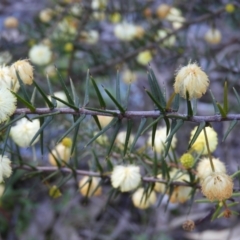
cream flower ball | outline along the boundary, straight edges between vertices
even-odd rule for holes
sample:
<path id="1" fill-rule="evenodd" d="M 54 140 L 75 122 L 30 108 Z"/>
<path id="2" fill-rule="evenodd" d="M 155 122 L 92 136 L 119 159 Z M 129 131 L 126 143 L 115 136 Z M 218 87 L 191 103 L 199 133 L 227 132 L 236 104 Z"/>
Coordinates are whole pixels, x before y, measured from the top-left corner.
<path id="1" fill-rule="evenodd" d="M 146 65 L 151 61 L 153 57 L 150 51 L 149 50 L 145 50 L 147 51 L 144 51 L 138 54 L 136 58 L 137 62 L 142 65 Z"/>
<path id="2" fill-rule="evenodd" d="M 57 159 L 61 166 L 65 166 L 66 163 L 68 163 L 71 157 L 71 152 L 72 140 L 69 138 L 64 138 L 60 143 L 56 145 L 54 149 L 49 153 L 48 157 L 49 159 L 49 163 L 54 166 L 56 166 L 58 165 L 56 159 Z"/>
<path id="3" fill-rule="evenodd" d="M 127 192 L 135 189 L 136 188 L 137 188 L 141 181 L 140 169 L 138 166 L 130 165 L 126 166 L 120 165 L 114 167 L 111 177 L 111 182 L 113 187 L 115 188 L 119 188 L 121 192 Z"/>
<path id="4" fill-rule="evenodd" d="M 21 147 L 28 147 L 31 145 L 29 145 L 31 141 L 39 129 L 40 127 L 40 123 L 38 119 L 37 119 L 30 121 L 26 118 L 22 118 L 21 120 L 17 121 L 16 125 L 11 127 L 10 134 L 11 137 L 16 144 Z M 40 136 L 38 136 L 32 144 L 33 145 L 38 141 Z"/>
<path id="5" fill-rule="evenodd" d="M 114 33 L 115 37 L 122 41 L 130 41 L 134 39 L 136 35 L 137 31 L 137 30 L 136 26 L 130 23 L 126 22 L 122 22 L 115 25 L 114 29 Z"/>
<path id="6" fill-rule="evenodd" d="M 166 188 L 166 184 L 159 182 L 155 182 L 154 189 L 155 191 L 160 193 L 164 193 Z M 163 179 L 162 174 L 160 174 L 158 175 L 157 176 L 158 179 Z"/>
<path id="7" fill-rule="evenodd" d="M 155 192 L 154 191 L 150 192 L 149 191 L 145 191 L 144 188 L 139 188 L 132 196 L 132 201 L 135 207 L 139 208 L 140 209 L 146 209 L 155 204 L 157 200 L 157 197 Z"/>
<path id="8" fill-rule="evenodd" d="M 213 44 L 217 44 L 221 42 L 222 36 L 221 32 L 217 29 L 215 28 L 211 28 L 205 33 L 204 38 L 206 42 L 215 45 Z"/>
<path id="9" fill-rule="evenodd" d="M 0 87 L 0 123 L 4 122 L 15 112 L 16 108 L 16 104 L 17 100 L 15 96 L 6 88 L 4 87 Z"/>
<path id="10" fill-rule="evenodd" d="M 84 176 L 79 182 L 79 190 L 82 195 L 85 196 L 91 197 L 92 196 L 100 196 L 102 193 L 102 189 L 100 185 L 99 187 L 100 181 L 101 179 L 98 177 L 94 177 Z"/>
<path id="11" fill-rule="evenodd" d="M 13 173 L 12 172 L 11 162 L 8 157 L 4 155 L 5 156 L 0 155 L 0 182 L 1 184 L 4 180 L 2 179 L 6 178 L 11 177 L 9 176 Z"/>
<path id="12" fill-rule="evenodd" d="M 159 152 L 157 153 L 161 153 L 163 152 L 165 148 L 164 147 L 166 144 L 166 140 L 168 136 L 166 134 L 167 130 L 166 127 L 160 127 L 160 128 L 156 130 L 155 136 L 154 147 L 154 151 Z M 172 139 L 171 146 L 173 148 L 175 148 L 176 147 L 177 139 L 174 134 Z M 150 146 L 152 146 L 152 136 L 150 133 L 148 140 L 147 139 L 147 144 Z"/>
<path id="13" fill-rule="evenodd" d="M 225 200 L 231 197 L 233 192 L 233 182 L 231 177 L 224 173 L 220 172 L 213 172 L 205 178 L 202 183 L 202 193 L 211 201 L 216 201 L 214 200 L 221 201 Z"/>
<path id="14" fill-rule="evenodd" d="M 172 35 L 169 37 L 160 44 L 166 47 L 170 47 L 174 45 L 176 41 L 176 37 L 173 35 Z M 157 33 L 156 40 L 158 41 L 164 38 L 168 35 L 168 32 L 165 30 L 158 30 Z"/>
<path id="15" fill-rule="evenodd" d="M 16 71 L 18 71 L 20 77 L 24 84 L 31 85 L 33 82 L 33 68 L 31 64 L 30 64 L 28 60 L 21 60 L 17 61 L 11 65 L 11 69 L 12 73 L 16 80 L 17 82 L 18 80 Z"/>
<path id="16" fill-rule="evenodd" d="M 161 4 L 157 7 L 156 11 L 156 15 L 161 19 L 164 19 L 169 13 L 171 9 L 171 6 L 170 6 L 166 4 Z"/>
<path id="17" fill-rule="evenodd" d="M 106 127 L 113 119 L 113 117 L 109 116 L 103 116 L 99 115 L 98 118 L 99 121 L 102 128 Z"/>
<path id="18" fill-rule="evenodd" d="M 32 62 L 33 63 L 37 65 L 42 66 L 47 64 L 50 63 L 52 57 L 52 53 L 49 47 L 45 45 L 41 44 L 37 44 L 39 45 L 35 45 L 30 49 L 29 53 L 29 57 Z"/>
<path id="19" fill-rule="evenodd" d="M 14 74 L 11 69 L 12 68 L 10 68 L 6 66 L 0 66 L 0 88 L 3 87 L 4 87 L 13 91 L 16 92 L 19 90 L 20 86 L 19 82 L 17 78 L 16 79 Z"/>
<path id="20" fill-rule="evenodd" d="M 66 102 L 68 102 L 68 100 L 66 94 L 65 95 L 64 91 L 57 91 L 59 92 L 55 92 L 52 94 L 56 97 L 57 97 L 62 100 Z M 56 108 L 57 107 L 58 108 L 62 108 L 67 107 L 65 104 L 55 99 L 57 104 Z M 51 96 L 48 96 L 48 98 L 51 102 Z"/>
<path id="21" fill-rule="evenodd" d="M 121 148 L 122 147 L 123 147 L 125 143 L 126 137 L 127 132 L 126 131 L 122 131 L 120 132 L 119 132 L 117 136 L 115 142 L 116 140 L 116 145 Z M 130 134 L 128 146 L 132 144 L 134 140 L 134 136 L 131 134 Z"/>
<path id="22" fill-rule="evenodd" d="M 204 132 L 204 130 L 202 130 L 194 143 L 191 147 L 191 149 L 200 154 L 201 153 L 204 155 L 208 154 L 208 150 L 206 144 Z M 215 151 L 218 143 L 217 133 L 216 132 L 213 128 L 208 126 L 208 127 L 205 128 L 208 141 L 210 150 L 211 153 Z M 197 131 L 197 127 L 196 127 L 191 131 L 190 142 L 193 137 L 196 131 Z"/>
<path id="23" fill-rule="evenodd" d="M 47 23 L 51 21 L 54 14 L 53 10 L 51 8 L 48 8 L 41 10 L 39 14 L 39 18 L 42 22 Z"/>
<path id="24" fill-rule="evenodd" d="M 197 169 L 197 176 L 202 180 L 203 180 L 213 172 L 211 166 L 209 158 L 202 158 L 198 164 Z M 226 173 L 226 168 L 224 163 L 217 158 L 212 158 L 213 163 L 214 167 L 214 171 L 218 173 Z"/>
<path id="25" fill-rule="evenodd" d="M 200 98 L 206 92 L 209 85 L 209 81 L 208 77 L 204 71 L 202 71 L 200 67 L 195 63 L 191 64 L 190 62 L 188 65 L 183 67 L 178 70 L 176 76 L 174 86 L 175 93 L 179 93 L 183 98 L 186 98 L 186 92 L 188 91 L 189 95 L 189 99 L 196 98 Z"/>

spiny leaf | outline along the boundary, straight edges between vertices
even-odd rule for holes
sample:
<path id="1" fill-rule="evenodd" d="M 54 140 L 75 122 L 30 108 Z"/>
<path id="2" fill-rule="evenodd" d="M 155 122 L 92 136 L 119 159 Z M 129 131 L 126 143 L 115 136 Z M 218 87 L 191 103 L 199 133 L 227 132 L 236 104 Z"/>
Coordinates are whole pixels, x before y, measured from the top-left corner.
<path id="1" fill-rule="evenodd" d="M 60 83 L 61 83 L 63 90 L 68 100 L 69 104 L 74 106 L 74 102 L 70 94 L 69 90 L 68 90 L 66 85 L 60 73 L 56 67 L 56 71 L 58 74 Z M 58 98 L 57 100 L 59 100 Z"/>
<path id="2" fill-rule="evenodd" d="M 228 129 L 224 135 L 222 142 L 223 141 L 224 142 L 228 135 L 236 125 L 238 122 L 236 119 L 232 121 L 231 122 L 228 128 Z"/>
<path id="3" fill-rule="evenodd" d="M 172 107 L 173 111 L 178 111 L 179 107 L 180 103 L 179 105 L 180 101 L 180 95 L 178 94 L 176 94 L 173 102 L 173 106 Z"/>
<path id="4" fill-rule="evenodd" d="M 121 105 L 121 99 L 120 84 L 120 78 L 119 71 L 117 71 L 116 84 L 116 98 L 117 102 Z"/>
<path id="5" fill-rule="evenodd" d="M 19 95 L 16 93 L 12 91 L 10 92 L 15 95 L 19 101 L 21 101 L 26 107 L 30 109 L 31 112 L 34 112 L 36 109 L 32 104 L 24 99 Z"/>
<path id="6" fill-rule="evenodd" d="M 7 145 L 7 141 L 8 141 L 11 128 L 11 125 L 9 125 L 5 134 L 5 137 L 2 151 L 1 155 L 3 156 L 5 152 Z"/>
<path id="7" fill-rule="evenodd" d="M 124 113 L 125 111 L 123 107 L 122 107 L 120 102 L 118 102 L 108 90 L 104 88 L 105 91 L 110 98 L 114 103 L 121 113 Z"/>
<path id="8" fill-rule="evenodd" d="M 103 169 L 100 163 L 97 155 L 94 149 L 92 149 L 93 157 L 94 161 L 95 159 L 96 168 L 97 166 L 97 171 L 98 171 L 102 174 L 103 173 Z"/>
<path id="9" fill-rule="evenodd" d="M 166 94 L 162 92 L 158 82 L 154 73 L 151 67 L 149 67 L 149 71 L 148 78 L 151 90 L 152 93 L 155 99 L 161 103 L 159 104 L 165 108 L 166 106 L 166 101 L 165 96 Z"/>
<path id="10" fill-rule="evenodd" d="M 100 131 L 101 129 L 102 131 L 102 128 L 97 115 L 94 115 L 92 116 L 96 123 Z"/>
<path id="11" fill-rule="evenodd" d="M 97 108 L 86 107 L 85 109 L 88 110 L 97 112 L 102 113 L 110 114 L 115 117 L 116 117 L 119 115 L 115 112 L 114 112 L 106 110 L 97 109 Z"/>
<path id="12" fill-rule="evenodd" d="M 30 103 L 31 102 L 27 92 L 26 89 L 26 87 L 19 74 L 18 70 L 16 70 L 16 73 L 20 86 L 21 89 L 24 97 L 26 101 L 26 102 Z"/>
<path id="13" fill-rule="evenodd" d="M 216 115 L 220 114 L 217 104 L 216 100 L 211 90 L 209 90 L 212 100 L 214 108 L 214 111 Z"/>
<path id="14" fill-rule="evenodd" d="M 78 107 L 79 107 L 80 103 L 80 101 L 78 95 L 76 93 L 76 89 L 73 82 L 71 78 L 70 77 L 70 82 L 72 93 L 73 98 L 74 102 L 74 105 Z"/>
<path id="15" fill-rule="evenodd" d="M 110 139 L 110 144 L 107 150 L 107 156 L 109 156 L 115 142 L 116 137 L 120 129 L 122 121 L 119 119 L 118 120 L 114 126 L 114 130 L 112 134 L 111 141 Z"/>
<path id="16" fill-rule="evenodd" d="M 89 73 L 89 69 L 87 72 L 86 80 L 85 91 L 85 95 L 84 100 L 83 107 L 86 107 L 89 102 L 89 80 L 90 78 Z"/>
<path id="17" fill-rule="evenodd" d="M 206 122 L 201 122 L 198 126 L 198 127 L 190 142 L 189 143 L 188 148 L 189 150 L 194 143 L 203 129 L 206 125 Z"/>
<path id="18" fill-rule="evenodd" d="M 126 100 L 124 104 L 124 109 L 127 110 L 128 106 L 129 98 L 130 94 L 131 84 L 128 84 L 128 87 L 126 96 Z"/>
<path id="19" fill-rule="evenodd" d="M 61 142 L 64 137 L 65 137 L 75 128 L 83 121 L 86 116 L 87 115 L 81 115 L 81 117 L 75 122 L 74 123 L 63 135 L 59 138 L 57 142 L 59 142 L 57 143 Z"/>
<path id="20" fill-rule="evenodd" d="M 224 88 L 224 95 L 223 108 L 225 113 L 227 114 L 229 110 L 228 109 L 228 90 L 227 81 L 225 81 Z"/>
<path id="21" fill-rule="evenodd" d="M 46 118 L 46 120 L 41 126 L 34 136 L 31 140 L 29 144 L 30 147 L 34 141 L 35 141 L 39 134 L 41 134 L 41 133 L 44 129 L 53 119 L 53 118 L 54 117 L 50 116 Z"/>
<path id="22" fill-rule="evenodd" d="M 33 120 L 34 119 L 39 119 L 44 118 L 50 116 L 58 115 L 60 112 L 61 111 L 53 111 L 55 112 L 44 114 L 38 115 L 34 117 L 30 118 Z"/>
<path id="23" fill-rule="evenodd" d="M 223 108 L 218 102 L 217 105 L 217 106 L 220 112 L 222 117 L 224 118 L 228 115 L 227 114 Z"/>
<path id="24" fill-rule="evenodd" d="M 78 121 L 79 121 L 77 125 L 76 123 L 76 125 L 73 137 L 71 149 L 71 155 L 73 154 L 75 147 L 77 143 L 77 138 L 80 126 L 81 121 L 84 119 L 84 118 L 81 120 L 79 120 L 80 118 L 80 116 L 73 116 L 74 122 L 75 123 Z M 83 116 L 85 116 L 84 114 Z"/>
<path id="25" fill-rule="evenodd" d="M 91 79 L 92 83 L 97 95 L 101 108 L 104 109 L 106 108 L 106 105 L 101 93 L 94 79 L 91 77 Z"/>
<path id="26" fill-rule="evenodd" d="M 238 104 L 239 106 L 239 110 L 240 108 L 240 97 L 237 92 L 235 88 L 233 86 L 233 90 L 237 99 Z"/>
<path id="27" fill-rule="evenodd" d="M 93 138 L 89 140 L 85 146 L 84 146 L 85 148 L 95 140 L 101 135 L 104 133 L 113 126 L 115 125 L 118 120 L 118 118 L 114 118 L 109 124 L 96 134 Z"/>
<path id="28" fill-rule="evenodd" d="M 157 107 L 161 113 L 165 113 L 165 110 L 155 98 L 148 90 L 144 88 L 144 89 L 148 95 Z"/>
<path id="29" fill-rule="evenodd" d="M 140 135 L 146 122 L 146 118 L 143 118 L 142 117 L 141 122 L 139 126 L 138 130 L 136 134 L 133 142 L 130 149 L 130 153 L 131 153 Z"/>
<path id="30" fill-rule="evenodd" d="M 33 83 L 42 96 L 44 100 L 47 104 L 50 109 L 53 109 L 54 108 L 54 104 L 49 100 L 47 96 L 37 83 L 34 81 L 33 82 Z"/>
<path id="31" fill-rule="evenodd" d="M 79 111 L 79 108 L 74 105 L 71 104 L 65 101 L 60 98 L 57 97 L 53 95 L 54 96 L 50 96 L 53 98 L 63 103 L 67 106 L 71 108 L 76 111 Z"/>
<path id="32" fill-rule="evenodd" d="M 187 90 L 186 92 L 187 100 L 186 98 L 187 104 L 188 115 L 189 117 L 193 116 L 193 112 L 191 104 L 191 101 L 189 99 L 189 94 Z"/>
<path id="33" fill-rule="evenodd" d="M 24 113 L 22 113 L 22 114 L 12 120 L 6 124 L 5 122 L 5 126 L 4 124 L 0 129 L 0 133 L 2 131 L 10 125 L 14 125 L 12 124 L 19 120 L 23 118 L 23 116 L 24 118 L 26 114 Z"/>
<path id="34" fill-rule="evenodd" d="M 128 119 L 127 126 L 126 138 L 125 140 L 124 147 L 123 156 L 127 155 L 126 154 L 129 141 L 130 137 L 133 124 L 133 123 L 132 119 Z"/>
<path id="35" fill-rule="evenodd" d="M 166 105 L 166 109 L 170 109 L 173 101 L 175 98 L 176 94 L 177 93 L 173 92 L 168 101 Z"/>
<path id="36" fill-rule="evenodd" d="M 154 124 L 159 122 L 164 116 L 162 115 L 160 116 L 149 124 L 142 132 L 142 134 L 143 134 L 154 125 Z"/>
<path id="37" fill-rule="evenodd" d="M 47 80 L 49 91 L 49 95 L 51 95 L 49 96 L 54 95 L 51 83 L 47 75 Z M 51 98 L 52 103 L 54 107 L 54 109 L 57 105 L 57 101 L 53 98 Z"/>

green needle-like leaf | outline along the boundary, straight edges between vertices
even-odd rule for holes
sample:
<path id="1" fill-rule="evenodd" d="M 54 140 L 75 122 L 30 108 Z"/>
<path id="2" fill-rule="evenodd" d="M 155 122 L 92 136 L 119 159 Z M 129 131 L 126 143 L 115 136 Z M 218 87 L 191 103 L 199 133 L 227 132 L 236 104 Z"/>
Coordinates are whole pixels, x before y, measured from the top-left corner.
<path id="1" fill-rule="evenodd" d="M 214 108 L 214 111 L 216 115 L 220 114 L 219 108 L 218 108 L 216 100 L 211 90 L 209 90 L 212 100 Z"/>
<path id="2" fill-rule="evenodd" d="M 97 112 L 102 113 L 110 114 L 112 116 L 116 117 L 119 115 L 116 113 L 111 111 L 98 109 L 96 108 L 87 107 L 84 109 Z"/>
<path id="3" fill-rule="evenodd" d="M 117 102 L 121 105 L 121 98 L 120 83 L 120 76 L 119 71 L 117 71 L 116 84 L 116 98 Z"/>
<path id="4" fill-rule="evenodd" d="M 132 152 L 138 139 L 141 134 L 147 119 L 146 118 L 142 118 L 137 132 L 135 136 L 134 140 L 130 148 L 130 153 Z"/>
<path id="5" fill-rule="evenodd" d="M 71 104 L 65 101 L 60 98 L 57 97 L 53 95 L 54 96 L 50 96 L 53 98 L 63 103 L 67 106 L 75 110 L 75 111 L 79 111 L 79 108 L 74 105 Z"/>
<path id="6" fill-rule="evenodd" d="M 97 115 L 94 115 L 92 116 L 96 123 L 100 131 L 101 129 L 102 131 L 102 128 Z"/>
<path id="7" fill-rule="evenodd" d="M 36 109 L 32 104 L 24 99 L 19 95 L 16 93 L 12 91 L 10 92 L 15 95 L 17 99 L 23 103 L 26 107 L 30 109 L 31 112 L 34 112 Z"/>
<path id="8" fill-rule="evenodd" d="M 114 103 L 121 113 L 124 113 L 125 111 L 123 107 L 122 108 L 121 103 L 118 102 L 108 90 L 104 88 L 104 89 L 107 94 L 111 99 Z"/>
<path id="9" fill-rule="evenodd" d="M 161 113 L 165 113 L 165 110 L 155 98 L 148 90 L 144 88 L 144 89 L 148 95 L 157 107 Z"/>
<path id="10" fill-rule="evenodd" d="M 222 106 L 218 103 L 217 102 L 217 106 L 219 110 L 222 117 L 224 118 L 228 115 L 227 114 L 224 110 Z"/>
<path id="11" fill-rule="evenodd" d="M 1 152 L 2 156 L 3 156 L 5 152 L 7 145 L 7 141 L 8 141 L 11 128 L 11 126 L 10 124 L 7 128 L 7 131 L 5 133 L 5 137 L 3 145 L 2 154 Z"/>
<path id="12" fill-rule="evenodd" d="M 164 116 L 159 116 L 159 117 L 149 124 L 142 132 L 142 134 L 143 134 L 153 126 L 154 124 L 159 122 Z"/>
<path id="13" fill-rule="evenodd" d="M 106 105 L 101 93 L 94 79 L 91 77 L 91 80 L 96 93 L 98 98 L 98 100 L 102 109 L 105 109 L 106 107 Z"/>
<path id="14" fill-rule="evenodd" d="M 240 97 L 237 92 L 235 88 L 233 86 L 233 90 L 237 99 L 238 104 L 239 106 L 238 106 L 240 110 L 240 98 Z"/>
<path id="15" fill-rule="evenodd" d="M 76 93 L 76 89 L 73 82 L 71 78 L 70 77 L 70 82 L 72 94 L 74 101 L 74 105 L 78 107 L 79 107 L 80 103 L 79 97 L 78 97 Z"/>
<path id="16" fill-rule="evenodd" d="M 187 103 L 188 117 L 189 117 L 193 116 L 193 112 L 191 104 L 191 101 L 189 99 L 189 94 L 187 90 L 186 92 L 187 100 L 186 98 Z"/>
<path id="17" fill-rule="evenodd" d="M 74 102 L 70 94 L 69 90 L 68 90 L 66 85 L 60 73 L 56 67 L 56 72 L 58 73 L 60 84 L 61 82 L 62 88 L 67 98 L 70 105 L 74 106 Z"/>
<path id="18" fill-rule="evenodd" d="M 39 129 L 31 140 L 29 144 L 31 146 L 34 141 L 35 141 L 39 134 L 41 134 L 41 133 L 44 129 L 53 119 L 52 115 L 51 117 L 50 115 L 49 118 L 48 116 L 42 125 L 41 125 L 40 129 Z"/>
<path id="19" fill-rule="evenodd" d="M 130 137 L 133 124 L 133 123 L 132 119 L 128 119 L 127 125 L 126 140 L 125 138 L 124 149 L 123 156 L 127 155 L 126 154 L 129 141 Z"/>
<path id="20" fill-rule="evenodd" d="M 93 138 L 89 140 L 85 146 L 85 148 L 94 141 L 100 136 L 113 126 L 117 123 L 118 119 L 119 118 L 114 118 L 109 124 L 96 134 Z"/>
<path id="21" fill-rule="evenodd" d="M 114 145 L 116 137 L 120 129 L 122 122 L 119 118 L 117 122 L 114 126 L 114 130 L 111 137 L 110 142 L 110 144 L 107 150 L 107 154 L 105 155 L 109 156 Z"/>
<path id="22" fill-rule="evenodd" d="M 203 129 L 206 125 L 206 122 L 201 122 L 198 127 L 194 135 L 189 143 L 188 148 L 189 150 L 191 147 L 194 143 Z"/>
<path id="23" fill-rule="evenodd" d="M 158 122 L 157 122 L 153 125 L 152 130 L 152 148 L 154 148 L 155 138 L 155 136 L 157 128 Z"/>
<path id="24" fill-rule="evenodd" d="M 124 109 L 127 110 L 128 106 L 129 99 L 131 87 L 131 84 L 128 84 L 128 87 L 126 96 L 126 100 L 124 102 Z"/>
<path id="25" fill-rule="evenodd" d="M 18 70 L 16 70 L 16 73 L 20 86 L 21 89 L 24 97 L 27 102 L 30 103 L 31 101 L 29 96 L 26 90 L 26 87 L 19 74 Z"/>
<path id="26" fill-rule="evenodd" d="M 228 88 L 227 81 L 225 81 L 224 88 L 224 95 L 223 108 L 225 113 L 227 114 L 229 110 L 228 107 Z"/>
<path id="27" fill-rule="evenodd" d="M 77 143 L 77 138 L 80 126 L 81 121 L 78 119 L 80 119 L 80 116 L 73 116 L 74 122 L 75 123 L 79 120 L 80 122 L 77 124 L 76 125 L 73 137 L 71 149 L 71 155 L 73 154 L 75 147 Z M 83 116 L 85 116 L 84 114 Z"/>
<path id="28" fill-rule="evenodd" d="M 57 143 L 61 142 L 64 137 L 65 137 L 75 128 L 83 121 L 86 116 L 87 115 L 83 115 L 79 118 L 78 119 L 75 123 L 74 121 L 74 123 L 63 135 L 59 138 L 57 142 L 59 142 Z"/>
<path id="29" fill-rule="evenodd" d="M 94 161 L 95 159 L 96 168 L 97 166 L 97 171 L 98 171 L 102 174 L 103 173 L 103 169 L 100 163 L 97 155 L 94 149 L 92 150 L 93 156 Z"/>
<path id="30" fill-rule="evenodd" d="M 50 82 L 48 75 L 47 77 L 47 81 L 48 85 L 49 93 L 50 96 L 54 95 L 51 83 L 51 80 Z M 52 105 L 53 103 L 54 109 L 57 105 L 57 101 L 53 98 L 51 96 Z"/>
<path id="31" fill-rule="evenodd" d="M 54 108 L 54 104 L 49 100 L 47 95 L 45 93 L 35 81 L 33 81 L 33 83 L 39 92 L 42 96 L 44 100 L 47 104 L 50 109 L 53 109 Z"/>
<path id="32" fill-rule="evenodd" d="M 178 111 L 180 103 L 180 95 L 178 94 L 176 94 L 173 102 L 173 106 L 172 107 L 173 111 Z"/>
<path id="33" fill-rule="evenodd" d="M 85 93 L 83 107 L 86 107 L 88 105 L 89 101 L 89 78 L 90 80 L 89 69 L 87 72 L 86 78 Z"/>
<path id="34" fill-rule="evenodd" d="M 154 73 L 151 67 L 149 67 L 148 79 L 151 90 L 151 92 L 155 99 L 159 102 L 161 103 L 159 104 L 165 108 L 166 106 L 166 98 L 165 100 L 166 93 L 162 91 L 161 90 L 161 89 Z"/>
<path id="35" fill-rule="evenodd" d="M 232 121 L 231 122 L 228 128 L 228 129 L 224 135 L 223 140 L 222 139 L 223 143 L 229 134 L 231 132 L 238 122 L 236 119 Z"/>

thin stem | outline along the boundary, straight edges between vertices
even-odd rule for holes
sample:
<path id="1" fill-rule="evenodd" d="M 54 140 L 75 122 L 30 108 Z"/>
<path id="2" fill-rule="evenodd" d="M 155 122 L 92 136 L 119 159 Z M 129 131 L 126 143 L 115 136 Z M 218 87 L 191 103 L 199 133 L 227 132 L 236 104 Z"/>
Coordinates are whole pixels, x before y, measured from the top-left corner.
<path id="1" fill-rule="evenodd" d="M 208 140 L 206 132 L 206 128 L 204 126 L 204 130 L 203 128 L 204 132 L 204 134 L 207 148 L 208 152 L 208 154 L 210 162 L 211 167 L 213 172 L 215 172 L 215 170 L 212 158 L 211 154 Z"/>

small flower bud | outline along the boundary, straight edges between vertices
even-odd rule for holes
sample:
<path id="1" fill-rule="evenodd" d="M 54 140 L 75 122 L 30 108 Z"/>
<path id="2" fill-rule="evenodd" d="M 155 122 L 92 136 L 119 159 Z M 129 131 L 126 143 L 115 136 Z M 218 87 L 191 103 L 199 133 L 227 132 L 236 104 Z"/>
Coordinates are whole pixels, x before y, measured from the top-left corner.
<path id="1" fill-rule="evenodd" d="M 211 201 L 222 201 L 227 199 L 231 197 L 233 192 L 233 182 L 231 177 L 224 173 L 218 172 L 212 172 L 211 174 L 206 177 L 205 178 L 202 182 L 202 193 Z"/>
<path id="2" fill-rule="evenodd" d="M 137 59 L 136 59 L 138 63 L 142 65 L 146 65 L 151 61 L 153 57 L 150 51 L 146 50 L 147 51 L 144 51 L 140 53 L 137 55 Z"/>
<path id="3" fill-rule="evenodd" d="M 17 61 L 11 65 L 11 69 L 12 73 L 16 80 L 17 82 L 18 80 L 17 75 L 16 71 L 17 71 L 20 77 L 24 84 L 26 84 L 31 85 L 33 81 L 33 68 L 31 64 L 30 64 L 28 60 L 21 60 Z"/>
<path id="4" fill-rule="evenodd" d="M 235 6 L 233 4 L 229 3 L 225 5 L 225 11 L 229 13 L 233 13 L 235 10 Z"/>
<path id="5" fill-rule="evenodd" d="M 96 196 L 100 196 L 102 193 L 102 189 L 99 185 L 101 179 L 97 177 L 93 177 L 85 176 L 80 180 L 79 184 L 79 188 L 80 192 L 83 196 L 89 196 L 87 197 Z"/>
<path id="6" fill-rule="evenodd" d="M 195 229 L 195 225 L 194 221 L 190 220 L 186 220 L 183 224 L 182 226 L 183 230 L 188 231 L 193 231 Z"/>
<path id="7" fill-rule="evenodd" d="M 7 17 L 4 21 L 4 26 L 7 28 L 17 28 L 19 23 L 17 18 L 13 17 Z"/>
<path id="8" fill-rule="evenodd" d="M 215 45 L 213 44 L 217 44 L 221 42 L 222 35 L 220 31 L 218 29 L 212 28 L 210 29 L 205 33 L 204 38 L 206 42 Z"/>
<path id="9" fill-rule="evenodd" d="M 174 87 L 175 93 L 179 93 L 182 97 L 186 99 L 186 93 L 187 91 L 189 95 L 189 99 L 195 98 L 199 98 L 206 92 L 209 85 L 209 81 L 208 77 L 205 72 L 203 72 L 199 66 L 195 63 L 191 64 L 190 62 L 188 65 L 183 67 L 179 70 L 177 72 L 175 80 Z"/>
<path id="10" fill-rule="evenodd" d="M 191 154 L 187 153 L 186 153 L 182 155 L 180 159 L 180 161 L 184 168 L 188 169 L 193 167 L 194 163 L 194 158 Z"/>
<path id="11" fill-rule="evenodd" d="M 166 4 L 161 4 L 157 7 L 156 14 L 160 19 L 164 19 L 168 14 L 170 12 L 171 6 L 170 6 Z"/>
<path id="12" fill-rule="evenodd" d="M 144 188 L 140 188 L 132 195 L 132 199 L 134 206 L 140 209 L 144 209 L 148 208 L 152 205 L 154 205 L 157 199 L 156 194 L 154 191 L 148 192 L 150 191 L 145 191 Z"/>
<path id="13" fill-rule="evenodd" d="M 56 185 L 53 185 L 49 190 L 49 196 L 53 198 L 57 198 L 61 196 L 62 194 L 59 189 Z"/>

